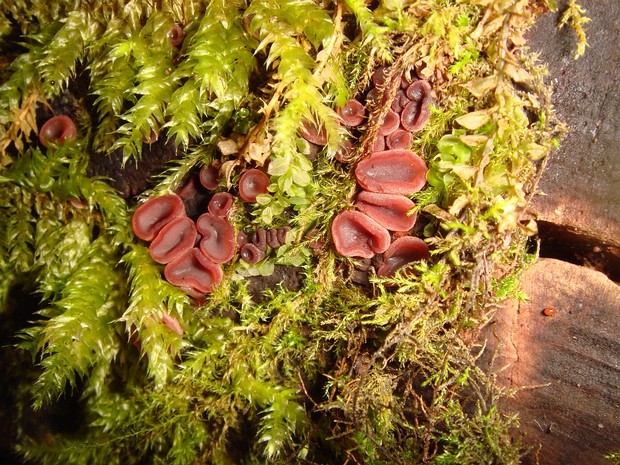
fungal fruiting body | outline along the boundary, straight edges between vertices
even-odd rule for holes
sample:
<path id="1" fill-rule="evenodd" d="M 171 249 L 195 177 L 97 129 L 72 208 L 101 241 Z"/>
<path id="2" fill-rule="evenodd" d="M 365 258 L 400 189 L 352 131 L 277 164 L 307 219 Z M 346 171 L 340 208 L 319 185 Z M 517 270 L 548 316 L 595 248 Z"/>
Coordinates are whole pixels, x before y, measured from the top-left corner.
<path id="1" fill-rule="evenodd" d="M 359 211 L 367 215 L 390 231 L 396 231 L 403 232 L 408 231 L 413 228 L 416 220 L 416 214 L 408 214 L 413 210 L 415 206 L 414 202 L 404 195 L 375 193 L 366 191 L 363 191 L 358 194 L 355 206 Z"/>
<path id="2" fill-rule="evenodd" d="M 270 183 L 269 178 L 264 172 L 255 168 L 247 170 L 243 173 L 239 180 L 239 194 L 244 201 L 254 203 L 258 195 L 267 193 L 269 184 Z"/>
<path id="3" fill-rule="evenodd" d="M 138 238 L 147 241 L 153 240 L 163 227 L 174 219 L 181 216 L 185 216 L 185 208 L 182 199 L 175 193 L 166 195 L 150 199 L 141 205 L 135 212 L 132 218 L 132 224 L 134 232 Z"/>
<path id="4" fill-rule="evenodd" d="M 172 284 L 176 286 L 194 291 L 199 294 L 205 294 L 209 293 L 221 282 L 223 274 L 220 266 L 214 263 L 202 254 L 200 250 L 194 247 L 190 249 L 166 265 L 164 272 L 165 278 Z"/>
<path id="5" fill-rule="evenodd" d="M 194 223 L 190 218 L 184 216 L 176 218 L 163 227 L 152 242 L 149 248 L 149 252 L 154 261 L 161 264 L 168 263 L 194 246 L 196 241 L 197 233 Z"/>
<path id="6" fill-rule="evenodd" d="M 422 260 L 428 259 L 429 255 L 429 249 L 425 242 L 419 238 L 411 236 L 404 236 L 395 240 L 388 248 L 383 257 L 383 263 L 377 270 L 377 275 L 381 277 L 387 277 L 391 276 L 398 270 L 411 263 Z"/>
<path id="7" fill-rule="evenodd" d="M 77 138 L 77 129 L 72 119 L 65 115 L 57 115 L 46 121 L 41 128 L 39 134 L 39 140 L 42 145 L 47 148 L 50 143 L 62 143 L 67 140 L 72 141 Z"/>
<path id="8" fill-rule="evenodd" d="M 358 182 L 364 189 L 374 192 L 396 194 L 410 195 L 422 189 L 426 182 L 427 165 L 419 156 L 408 150 L 398 149 L 376 152 L 359 162 L 355 170 L 355 175 Z"/>
<path id="9" fill-rule="evenodd" d="M 390 277 L 399 269 L 411 262 L 428 258 L 429 252 L 424 240 L 411 236 L 402 236 L 392 241 L 389 231 L 402 234 L 412 230 L 416 221 L 415 204 L 407 197 L 421 190 L 426 182 L 427 166 L 424 160 L 409 149 L 413 141 L 413 133 L 424 127 L 430 115 L 431 87 L 429 82 L 407 73 L 391 77 L 388 68 L 382 67 L 376 70 L 370 78 L 374 86 L 366 95 L 366 103 L 372 106 L 377 135 L 372 145 L 371 154 L 361 159 L 357 164 L 354 171 L 357 182 L 362 189 L 357 197 L 354 205 L 357 211 L 345 211 L 336 216 L 331 227 L 332 239 L 337 252 L 343 256 L 369 259 L 378 254 L 383 254 L 377 274 L 383 277 Z M 351 100 L 337 111 L 344 125 L 354 127 L 365 118 L 364 105 L 357 100 Z M 343 164 L 352 160 L 353 142 L 348 139 L 334 157 Z"/>
<path id="10" fill-rule="evenodd" d="M 199 245 L 200 251 L 210 260 L 214 263 L 223 263 L 227 262 L 233 257 L 236 246 L 236 233 L 233 227 L 223 218 L 209 213 L 205 213 L 198 218 L 196 222 L 196 229 L 202 236 Z"/>
<path id="11" fill-rule="evenodd" d="M 390 241 L 390 236 L 388 230 L 365 214 L 355 211 L 345 211 L 337 215 L 333 221 L 331 229 L 335 247 L 339 254 L 349 257 L 370 258 L 376 254 L 384 252 L 389 247 Z"/>
<path id="12" fill-rule="evenodd" d="M 558 310 L 556 308 L 552 307 L 547 307 L 543 310 L 543 314 L 546 316 L 554 316 L 558 314 Z"/>

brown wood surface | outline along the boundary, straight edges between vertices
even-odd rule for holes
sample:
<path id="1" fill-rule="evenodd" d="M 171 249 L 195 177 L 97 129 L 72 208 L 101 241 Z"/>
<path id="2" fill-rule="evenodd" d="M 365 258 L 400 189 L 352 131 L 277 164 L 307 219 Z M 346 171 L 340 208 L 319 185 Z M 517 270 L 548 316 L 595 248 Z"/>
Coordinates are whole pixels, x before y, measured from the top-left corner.
<path id="1" fill-rule="evenodd" d="M 602 273 L 554 259 L 540 259 L 525 272 L 521 280 L 521 289 L 528 297 L 528 301 L 510 301 L 498 311 L 484 331 L 488 346 L 481 363 L 496 372 L 501 386 L 517 389 L 516 394 L 503 406 L 506 412 L 519 413 L 520 427 L 514 434 L 532 449 L 523 463 L 528 464 L 597 465 L 611 463 L 602 459 L 605 453 L 620 451 L 620 288 Z M 553 308 L 557 310 L 556 316 L 544 316 L 544 308 Z"/>

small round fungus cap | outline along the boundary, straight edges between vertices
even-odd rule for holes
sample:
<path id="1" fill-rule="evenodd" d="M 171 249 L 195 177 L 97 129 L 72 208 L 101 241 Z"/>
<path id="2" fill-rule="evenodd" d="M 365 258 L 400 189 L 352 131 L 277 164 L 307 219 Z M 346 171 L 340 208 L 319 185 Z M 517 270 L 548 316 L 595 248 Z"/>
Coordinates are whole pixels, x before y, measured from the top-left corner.
<path id="1" fill-rule="evenodd" d="M 405 196 L 398 194 L 385 194 L 363 191 L 359 193 L 355 206 L 359 211 L 365 214 L 389 230 L 401 232 L 408 231 L 414 226 L 416 219 L 416 214 L 408 214 L 415 206 L 414 202 Z"/>
<path id="2" fill-rule="evenodd" d="M 234 197 L 230 193 L 226 192 L 220 192 L 213 195 L 208 204 L 208 211 L 212 214 L 221 217 L 225 217 L 231 209 L 234 203 Z"/>
<path id="3" fill-rule="evenodd" d="M 185 208 L 182 200 L 177 194 L 170 194 L 157 197 L 151 198 L 138 207 L 132 218 L 132 227 L 137 237 L 143 240 L 150 241 L 154 239 L 164 226 L 176 218 L 181 216 L 185 216 Z"/>
<path id="4" fill-rule="evenodd" d="M 77 137 L 77 129 L 72 119 L 65 115 L 57 115 L 46 121 L 41 128 L 39 134 L 39 140 L 42 145 L 47 148 L 50 143 L 62 143 L 66 140 L 74 141 Z"/>
<path id="5" fill-rule="evenodd" d="M 323 145 L 327 144 L 327 134 L 324 128 L 319 128 L 314 124 L 310 122 L 304 122 L 300 130 L 300 135 L 306 140 L 311 143 L 318 145 Z"/>
<path id="6" fill-rule="evenodd" d="M 396 149 L 373 153 L 368 157 L 359 162 L 355 170 L 355 175 L 358 182 L 364 189 L 374 192 L 396 194 L 410 195 L 422 189 L 426 182 L 427 166 L 423 159 L 409 150 Z"/>
<path id="7" fill-rule="evenodd" d="M 382 253 L 389 247 L 390 241 L 390 236 L 387 229 L 363 213 L 356 211 L 345 211 L 337 215 L 333 221 L 331 229 L 332 237 L 336 250 L 339 254 L 348 257 L 371 258 L 377 253 Z"/>
<path id="8" fill-rule="evenodd" d="M 384 261 L 377 271 L 377 275 L 381 277 L 388 277 L 393 276 L 396 271 L 407 265 L 417 261 L 428 259 L 429 255 L 429 249 L 425 242 L 419 238 L 411 236 L 404 236 L 395 240 L 386 251 L 384 255 Z"/>
<path id="9" fill-rule="evenodd" d="M 261 170 L 255 168 L 247 170 L 243 173 L 239 180 L 238 189 L 239 187 L 239 194 L 244 201 L 252 203 L 256 202 L 256 198 L 258 195 L 267 193 L 270 182 L 269 177 Z"/>
<path id="10" fill-rule="evenodd" d="M 166 265 L 164 269 L 164 276 L 170 283 L 185 290 L 192 290 L 198 293 L 203 294 L 209 293 L 221 282 L 223 274 L 220 266 L 212 262 L 199 251 L 196 247 L 190 249 Z"/>
<path id="11" fill-rule="evenodd" d="M 234 228 L 225 219 L 209 213 L 205 213 L 198 218 L 196 222 L 196 229 L 202 236 L 199 245 L 200 251 L 210 260 L 215 263 L 224 263 L 229 261 L 233 256 L 235 251 L 237 235 Z"/>
<path id="12" fill-rule="evenodd" d="M 165 226 L 162 229 L 157 235 L 149 247 L 149 253 L 156 263 L 164 264 L 168 263 L 194 246 L 197 235 L 195 224 L 190 218 L 184 216 L 175 218 Z"/>
<path id="13" fill-rule="evenodd" d="M 217 189 L 218 185 L 219 175 L 219 171 L 216 167 L 212 166 L 203 166 L 199 173 L 199 179 L 202 186 L 209 190 L 213 190 Z"/>
<path id="14" fill-rule="evenodd" d="M 337 109 L 338 114 L 342 120 L 342 122 L 345 126 L 354 127 L 358 126 L 364 121 L 365 117 L 365 109 L 363 105 L 358 100 L 354 99 L 350 99 L 345 105 Z"/>
<path id="15" fill-rule="evenodd" d="M 245 243 L 241 248 L 239 252 L 240 258 L 247 263 L 252 264 L 256 263 L 262 260 L 265 256 L 265 251 L 258 248 L 255 244 L 251 243 Z"/>

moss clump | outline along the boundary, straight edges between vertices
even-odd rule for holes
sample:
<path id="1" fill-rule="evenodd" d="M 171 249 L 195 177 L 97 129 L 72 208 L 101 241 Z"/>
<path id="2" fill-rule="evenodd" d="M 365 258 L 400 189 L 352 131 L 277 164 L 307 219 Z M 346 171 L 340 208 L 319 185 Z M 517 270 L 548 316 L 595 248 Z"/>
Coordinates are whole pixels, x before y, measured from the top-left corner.
<path id="1" fill-rule="evenodd" d="M 523 252 L 531 227 L 520 220 L 545 155 L 557 142 L 557 129 L 542 80 L 544 71 L 526 52 L 523 34 L 541 8 L 540 1 L 420 0 L 407 3 L 350 1 L 317 3 L 308 0 L 116 2 L 57 2 L 12 2 L 0 12 L 0 34 L 7 59 L 0 63 L 0 148 L 1 152 L 0 193 L 0 303 L 7 328 L 21 340 L 2 357 L 24 360 L 5 374 L 12 379 L 6 396 L 17 403 L 12 439 L 19 454 L 35 463 L 347 463 L 517 463 L 522 449 L 508 435 L 517 419 L 505 417 L 495 408 L 501 393 L 474 362 L 475 334 L 494 302 L 513 293 L 514 276 L 532 258 Z M 329 245 L 330 220 L 350 203 L 355 187 L 349 166 L 335 161 L 334 154 L 345 135 L 333 109 L 366 89 L 373 71 L 384 64 L 394 75 L 411 70 L 432 82 L 435 100 L 429 125 L 414 138 L 413 149 L 429 163 L 428 187 L 415 197 L 432 259 L 415 267 L 416 273 L 371 279 L 368 287 L 355 286 L 347 276 L 354 263 L 338 257 Z M 193 170 L 216 162 L 232 187 L 244 167 L 265 165 L 272 184 L 255 206 L 241 209 L 233 220 L 238 228 L 293 226 L 289 242 L 259 266 L 229 264 L 223 283 L 199 305 L 163 280 L 161 270 L 130 230 L 130 216 L 137 199 L 125 199 L 102 179 L 86 175 L 88 165 L 116 153 L 128 164 L 147 163 L 155 134 L 161 145 L 177 155 L 140 198 L 176 190 Z M 33 138 L 49 110 L 71 114 L 79 124 L 81 139 L 42 150 Z M 257 299 L 248 289 L 247 277 L 270 273 L 276 265 L 294 266 L 303 278 L 303 288 L 276 286 Z M 80 406 L 73 431 L 44 421 L 35 429 L 27 421 L 29 401 L 43 420 L 62 398 Z M 304 121 L 326 128 L 327 146 L 314 157 L 298 133 Z M 183 44 L 172 44 L 166 35 L 176 23 L 184 27 Z M 371 123 L 359 141 L 361 158 L 374 130 Z M 25 309 L 26 296 L 36 296 L 36 308 Z M 237 149 L 221 150 L 232 139 Z M 178 320 L 184 334 L 168 322 Z"/>

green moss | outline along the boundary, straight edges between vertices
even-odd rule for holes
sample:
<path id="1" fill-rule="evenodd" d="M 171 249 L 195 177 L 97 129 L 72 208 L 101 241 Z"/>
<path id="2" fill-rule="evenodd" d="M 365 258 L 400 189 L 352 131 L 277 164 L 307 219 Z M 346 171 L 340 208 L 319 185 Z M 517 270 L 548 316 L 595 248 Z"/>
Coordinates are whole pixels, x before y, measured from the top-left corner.
<path id="1" fill-rule="evenodd" d="M 26 407 L 18 406 L 13 437 L 20 455 L 37 463 L 217 463 L 436 463 L 440 464 L 517 463 L 523 449 L 511 441 L 509 428 L 517 422 L 496 409 L 502 393 L 477 366 L 468 335 L 487 319 L 490 304 L 515 295 L 518 274 L 533 258 L 525 253 L 528 228 L 520 218 L 548 150 L 556 144 L 561 130 L 548 106 L 542 66 L 508 44 L 523 44 L 523 33 L 535 18 L 534 2 L 511 0 L 504 2 L 433 0 L 404 4 L 385 1 L 372 10 L 363 0 L 338 3 L 328 9 L 313 1 L 190 1 L 154 3 L 135 0 L 93 8 L 90 2 L 12 2 L 8 14 L 0 12 L 0 30 L 11 61 L 0 63 L 0 185 L 0 311 L 10 315 L 12 294 L 23 288 L 41 298 L 31 323 L 21 323 L 19 347 L 33 357 L 34 365 L 13 373 L 16 389 L 25 385 L 40 416 L 61 398 L 78 397 L 82 411 L 75 433 L 49 427 L 35 434 L 26 428 Z M 360 263 L 337 256 L 330 244 L 331 218 L 350 206 L 356 187 L 350 164 L 335 162 L 334 153 L 347 135 L 338 123 L 335 107 L 367 90 L 373 70 L 387 64 L 392 73 L 415 71 L 433 84 L 434 101 L 429 124 L 414 137 L 413 148 L 429 165 L 428 187 L 414 196 L 432 258 L 390 278 L 371 277 L 368 286 L 355 285 L 351 270 Z M 175 160 L 153 179 L 142 199 L 176 190 L 193 170 L 216 161 L 227 175 L 222 182 L 234 187 L 242 168 L 265 165 L 272 183 L 254 206 L 236 204 L 233 222 L 238 229 L 292 225 L 287 244 L 256 267 L 234 262 L 225 267 L 225 280 L 200 304 L 162 279 L 162 267 L 151 260 L 146 247 L 135 238 L 129 223 L 136 199 L 125 200 L 103 180 L 86 176 L 87 165 L 115 150 L 126 160 L 143 158 L 152 131 L 177 149 Z M 81 139 L 42 150 L 36 144 L 37 119 L 49 108 L 63 108 L 62 95 L 78 88 Z M 249 282 L 283 265 L 294 265 L 302 287 L 279 285 L 252 295 Z M 327 130 L 328 145 L 313 155 L 298 131 L 308 121 Z M 366 155 L 378 129 L 370 123 L 356 142 L 356 160 Z M 166 38 L 174 23 L 184 25 L 185 41 L 176 49 Z M 585 23 L 578 5 L 564 17 L 576 27 Z M 239 151 L 221 153 L 217 144 L 235 139 Z M 165 323 L 170 317 L 180 322 L 182 335 Z M 525 112 L 540 116 L 530 124 Z"/>

